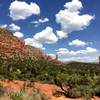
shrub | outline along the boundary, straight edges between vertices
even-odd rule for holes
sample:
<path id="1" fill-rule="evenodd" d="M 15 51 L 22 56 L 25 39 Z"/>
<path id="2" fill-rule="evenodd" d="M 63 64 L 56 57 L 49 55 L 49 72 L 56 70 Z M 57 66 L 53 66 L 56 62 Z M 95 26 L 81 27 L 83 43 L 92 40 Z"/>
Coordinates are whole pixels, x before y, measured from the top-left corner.
<path id="1" fill-rule="evenodd" d="M 84 85 L 77 86 L 78 90 L 81 92 L 81 96 L 85 99 L 83 100 L 90 100 L 93 96 L 94 92 L 93 94 L 93 90 L 91 86 L 85 85 Z"/>
<path id="2" fill-rule="evenodd" d="M 77 88 L 73 88 L 69 90 L 67 95 L 72 98 L 77 98 L 81 97 L 81 93 Z"/>
<path id="3" fill-rule="evenodd" d="M 22 100 L 22 92 L 20 91 L 16 91 L 18 92 L 9 92 L 8 95 L 10 98 L 10 99 L 15 100 Z"/>
<path id="4" fill-rule="evenodd" d="M 32 92 L 32 93 L 34 100 L 48 100 L 49 98 L 43 93 L 38 89 L 36 89 L 36 90 Z"/>

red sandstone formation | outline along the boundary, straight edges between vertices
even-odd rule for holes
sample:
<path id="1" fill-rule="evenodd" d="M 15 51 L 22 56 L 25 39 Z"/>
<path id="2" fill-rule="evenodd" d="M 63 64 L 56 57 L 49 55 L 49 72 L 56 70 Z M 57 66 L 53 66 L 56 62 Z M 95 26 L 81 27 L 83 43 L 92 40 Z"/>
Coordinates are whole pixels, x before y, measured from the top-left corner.
<path id="1" fill-rule="evenodd" d="M 21 40 L 13 36 L 12 32 L 11 34 L 7 29 L 0 29 L 0 53 L 4 53 L 5 55 L 9 57 L 19 53 L 24 54 L 26 54 L 26 50 L 25 43 Z"/>
<path id="2" fill-rule="evenodd" d="M 14 35 L 5 28 L 1 29 L 0 30 L 0 54 L 3 54 L 8 57 L 11 58 L 15 56 L 20 56 L 21 57 L 22 56 L 27 57 L 28 56 L 33 58 L 33 57 L 37 59 L 43 59 L 48 61 L 52 61 L 55 62 L 55 60 L 51 59 L 53 58 L 44 53 L 39 49 L 34 47 L 28 46 L 26 46 L 24 41 L 14 36 L 12 36 Z"/>

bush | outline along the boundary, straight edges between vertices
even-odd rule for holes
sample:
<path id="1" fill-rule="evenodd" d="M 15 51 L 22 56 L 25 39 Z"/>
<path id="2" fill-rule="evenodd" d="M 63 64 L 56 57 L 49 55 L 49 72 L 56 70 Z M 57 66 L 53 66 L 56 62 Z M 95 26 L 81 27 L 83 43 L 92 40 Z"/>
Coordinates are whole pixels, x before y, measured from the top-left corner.
<path id="1" fill-rule="evenodd" d="M 32 92 L 32 93 L 34 100 L 48 100 L 49 98 L 39 90 L 37 88 L 36 90 Z M 33 99 L 32 98 L 32 100 L 33 100 Z"/>
<path id="2" fill-rule="evenodd" d="M 10 98 L 10 99 L 15 100 L 22 100 L 22 92 L 20 91 L 16 91 L 18 92 L 9 92 L 8 95 Z"/>
<path id="3" fill-rule="evenodd" d="M 83 100 L 89 100 L 94 96 L 93 89 L 91 86 L 85 85 L 79 85 L 81 86 L 77 86 L 77 89 L 81 92 L 81 96 L 85 99 Z"/>
<path id="4" fill-rule="evenodd" d="M 72 98 L 77 98 L 81 97 L 81 93 L 77 88 L 73 88 L 69 90 L 67 95 Z"/>

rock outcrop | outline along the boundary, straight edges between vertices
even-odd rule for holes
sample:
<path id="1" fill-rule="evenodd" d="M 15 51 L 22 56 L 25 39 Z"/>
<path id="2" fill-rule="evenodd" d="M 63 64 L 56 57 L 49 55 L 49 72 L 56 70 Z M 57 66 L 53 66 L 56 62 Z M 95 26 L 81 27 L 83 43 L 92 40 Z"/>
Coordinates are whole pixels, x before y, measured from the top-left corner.
<path id="1" fill-rule="evenodd" d="M 2 53 L 8 57 L 11 57 L 15 55 L 21 55 L 19 54 L 24 55 L 28 54 L 27 53 L 26 49 L 25 44 L 22 40 L 17 38 L 18 37 L 12 36 L 14 35 L 5 28 L 4 29 L 0 29 L 0 53 Z"/>
<path id="2" fill-rule="evenodd" d="M 43 59 L 48 60 L 53 59 L 49 56 L 48 56 L 39 49 L 34 47 L 28 46 L 26 46 L 24 41 L 14 36 L 12 36 L 14 35 L 10 32 L 5 28 L 1 29 L 0 30 L 0 53 L 1 53 L 10 58 L 17 56 L 23 57 L 22 56 L 35 58 L 38 59 Z"/>
<path id="3" fill-rule="evenodd" d="M 56 59 L 54 59 L 50 56 L 48 55 L 38 48 L 33 47 L 29 46 L 26 46 L 24 41 L 12 35 L 14 34 L 10 32 L 5 28 L 2 29 L 0 29 L 0 56 L 2 54 L 7 57 L 11 58 L 18 57 L 31 57 L 32 58 L 45 60 L 55 63 L 60 64 L 58 63 L 62 63 Z"/>

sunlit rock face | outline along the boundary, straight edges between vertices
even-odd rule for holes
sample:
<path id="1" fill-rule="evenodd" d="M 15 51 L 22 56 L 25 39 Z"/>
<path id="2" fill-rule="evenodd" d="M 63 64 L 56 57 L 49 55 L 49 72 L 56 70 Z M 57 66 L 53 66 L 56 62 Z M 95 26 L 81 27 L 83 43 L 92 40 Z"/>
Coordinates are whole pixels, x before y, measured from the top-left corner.
<path id="1" fill-rule="evenodd" d="M 25 44 L 22 40 L 17 38 L 18 37 L 13 36 L 12 32 L 11 34 L 7 29 L 0 29 L 0 53 L 4 53 L 6 56 L 11 57 L 11 56 L 19 54 L 19 53 L 23 55 L 27 53 L 26 52 Z"/>

